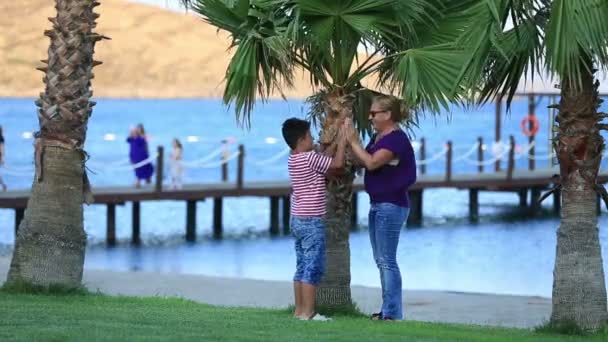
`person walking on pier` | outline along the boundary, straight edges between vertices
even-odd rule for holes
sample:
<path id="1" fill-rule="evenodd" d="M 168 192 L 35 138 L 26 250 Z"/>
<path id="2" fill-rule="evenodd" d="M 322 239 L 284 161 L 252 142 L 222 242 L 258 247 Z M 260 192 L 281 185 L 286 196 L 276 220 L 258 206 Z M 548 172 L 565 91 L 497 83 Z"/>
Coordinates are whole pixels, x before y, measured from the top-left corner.
<path id="1" fill-rule="evenodd" d="M 181 189 L 182 187 L 183 165 L 182 166 L 183 152 L 183 148 L 181 143 L 176 137 L 172 142 L 173 151 L 170 156 L 170 164 L 171 182 L 173 189 Z"/>
<path id="2" fill-rule="evenodd" d="M 382 288 L 382 309 L 371 316 L 375 320 L 403 320 L 402 297 L 402 279 L 396 256 L 400 233 L 409 213 L 408 189 L 416 180 L 416 164 L 413 148 L 405 132 L 399 128 L 399 122 L 406 119 L 405 111 L 399 99 L 391 96 L 378 96 L 373 102 L 368 116 L 375 133 L 367 146 L 363 148 L 350 119 L 345 122 L 348 139 L 354 153 L 366 169 L 364 180 L 366 190 L 370 197 L 371 204 L 369 214 L 369 231 L 374 260 L 379 270 Z"/>
<path id="3" fill-rule="evenodd" d="M 151 183 L 151 177 L 154 171 L 153 166 L 151 162 L 145 163 L 142 165 L 136 165 L 150 158 L 149 157 L 149 150 L 144 128 L 142 124 L 138 124 L 136 128 L 131 130 L 130 135 L 127 140 L 130 146 L 130 151 L 129 155 L 131 163 L 138 166 L 134 169 L 135 173 L 136 179 L 135 187 L 139 188 L 142 180 L 149 184 Z"/>
<path id="4" fill-rule="evenodd" d="M 290 228 L 295 239 L 296 261 L 296 271 L 294 277 L 294 288 L 295 306 L 294 317 L 304 320 L 312 320 L 325 321 L 329 319 L 315 312 L 316 289 L 325 271 L 325 227 L 324 218 L 326 211 L 326 186 L 325 177 L 328 171 L 341 169 L 344 164 L 344 153 L 346 142 L 345 134 L 340 134 L 338 148 L 334 158 L 322 154 L 314 150 L 313 141 L 310 131 L 310 122 L 294 118 L 284 121 L 282 128 L 282 134 L 291 151 L 288 161 L 288 170 L 293 191 L 291 197 L 291 217 Z"/>

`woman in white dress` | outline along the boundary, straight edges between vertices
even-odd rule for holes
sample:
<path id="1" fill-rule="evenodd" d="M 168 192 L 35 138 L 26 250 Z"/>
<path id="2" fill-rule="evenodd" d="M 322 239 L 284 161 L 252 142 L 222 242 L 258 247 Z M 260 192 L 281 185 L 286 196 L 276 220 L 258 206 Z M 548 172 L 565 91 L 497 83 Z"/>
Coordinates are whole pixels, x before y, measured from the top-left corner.
<path id="1" fill-rule="evenodd" d="M 173 150 L 170 156 L 171 184 L 174 189 L 182 189 L 183 164 L 182 166 L 183 148 L 181 142 L 177 139 L 173 139 L 172 144 Z"/>

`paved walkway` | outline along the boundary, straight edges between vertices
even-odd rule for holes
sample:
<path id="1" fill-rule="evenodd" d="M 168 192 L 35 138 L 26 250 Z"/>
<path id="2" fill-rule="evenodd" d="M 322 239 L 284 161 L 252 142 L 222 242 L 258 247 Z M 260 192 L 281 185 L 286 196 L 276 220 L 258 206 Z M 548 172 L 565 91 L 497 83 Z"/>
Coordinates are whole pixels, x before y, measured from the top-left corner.
<path id="1" fill-rule="evenodd" d="M 235 278 L 225 278 L 180 274 L 141 272 L 121 272 L 85 269 L 84 282 L 88 290 L 97 290 L 110 295 L 159 296 L 177 296 L 208 304 L 224 306 L 241 306 L 275 308 L 283 308 L 293 302 L 292 284 L 288 282 L 258 280 Z M 530 328 L 541 324 L 549 318 L 551 307 L 550 299 L 539 297 L 514 296 L 438 291 L 414 291 L 406 290 L 404 294 L 405 314 L 411 320 Z M 381 289 L 358 286 L 352 286 L 353 299 L 362 311 L 368 313 L 376 311 L 380 307 Z M 10 259 L 0 258 L 0 282 L 5 281 Z"/>

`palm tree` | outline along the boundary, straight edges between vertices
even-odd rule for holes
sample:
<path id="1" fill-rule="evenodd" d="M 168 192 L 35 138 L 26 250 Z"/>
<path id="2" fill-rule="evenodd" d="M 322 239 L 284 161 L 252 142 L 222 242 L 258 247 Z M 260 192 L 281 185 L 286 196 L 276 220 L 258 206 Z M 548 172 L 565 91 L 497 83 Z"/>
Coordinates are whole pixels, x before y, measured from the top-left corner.
<path id="1" fill-rule="evenodd" d="M 597 111 L 602 100 L 598 96 L 599 81 L 593 78 L 597 68 L 608 69 L 608 1 L 604 0 L 472 0 L 472 5 L 461 14 L 469 24 L 454 47 L 468 57 L 460 77 L 451 81 L 457 84 L 462 81 L 474 90 L 482 102 L 494 97 L 506 96 L 510 102 L 522 77 L 529 77 L 541 71 L 560 80 L 560 103 L 551 106 L 559 110 L 555 125 L 556 136 L 553 143 L 560 164 L 562 212 L 561 221 L 557 234 L 557 244 L 553 287 L 551 324 L 557 325 L 573 322 L 586 330 L 595 330 L 608 321 L 606 289 L 596 214 L 596 198 L 598 193 L 607 201 L 608 195 L 597 179 L 604 143 L 599 131 L 608 127 L 600 122 L 608 115 Z"/>
<path id="2" fill-rule="evenodd" d="M 44 33 L 51 39 L 47 60 L 42 61 L 49 66 L 38 68 L 44 72 L 45 90 L 37 101 L 40 130 L 36 133 L 35 153 L 36 173 L 24 219 L 19 227 L 7 281 L 8 284 L 26 283 L 31 285 L 47 287 L 54 285 L 70 288 L 81 287 L 86 239 L 83 227 L 83 201 L 91 201 L 88 181 L 85 169 L 86 153 L 83 149 L 86 133 L 87 122 L 92 112 L 91 90 L 92 68 L 101 62 L 93 60 L 94 46 L 97 41 L 106 37 L 93 33 L 98 14 L 92 11 L 99 3 L 92 0 L 56 0 L 57 17 L 49 19 L 54 27 Z"/>
<path id="3" fill-rule="evenodd" d="M 272 92 L 291 86 L 295 70 L 304 69 L 310 76 L 310 82 L 316 93 L 309 99 L 312 117 L 321 123 L 320 144 L 327 154 L 334 154 L 337 129 L 346 117 L 352 117 L 364 132 L 367 128 L 367 111 L 375 91 L 364 86 L 367 76 L 374 76 L 378 81 L 378 89 L 399 93 L 410 108 L 427 108 L 437 112 L 441 106 L 447 107 L 450 99 L 445 96 L 453 90 L 452 84 L 445 81 L 433 83 L 427 82 L 428 72 L 437 73 L 434 78 L 446 73 L 456 78 L 464 59 L 441 44 L 457 36 L 456 20 L 446 29 L 438 25 L 444 16 L 459 9 L 461 1 L 384 0 L 182 0 L 187 7 L 203 17 L 205 21 L 231 34 L 235 51 L 226 73 L 226 83 L 223 101 L 236 107 L 237 120 L 249 125 L 249 117 L 257 98 L 265 101 Z M 350 221 L 352 186 L 355 168 L 352 157 L 348 150 L 346 166 L 342 175 L 328 183 L 327 252 L 327 271 L 317 295 L 319 303 L 332 306 L 351 304 L 350 281 L 350 256 L 348 240 Z M 364 57 L 359 56 L 362 46 L 367 51 Z"/>

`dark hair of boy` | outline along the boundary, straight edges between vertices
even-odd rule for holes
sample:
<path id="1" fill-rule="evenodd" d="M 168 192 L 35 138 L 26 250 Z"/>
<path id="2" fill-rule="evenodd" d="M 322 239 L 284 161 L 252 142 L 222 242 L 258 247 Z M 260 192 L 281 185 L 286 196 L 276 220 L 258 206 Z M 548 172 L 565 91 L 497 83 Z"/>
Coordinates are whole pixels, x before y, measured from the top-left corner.
<path id="1" fill-rule="evenodd" d="M 285 121 L 282 126 L 282 134 L 284 139 L 287 144 L 292 150 L 296 148 L 298 140 L 305 137 L 307 133 L 310 129 L 310 122 L 296 118 L 290 118 Z"/>

